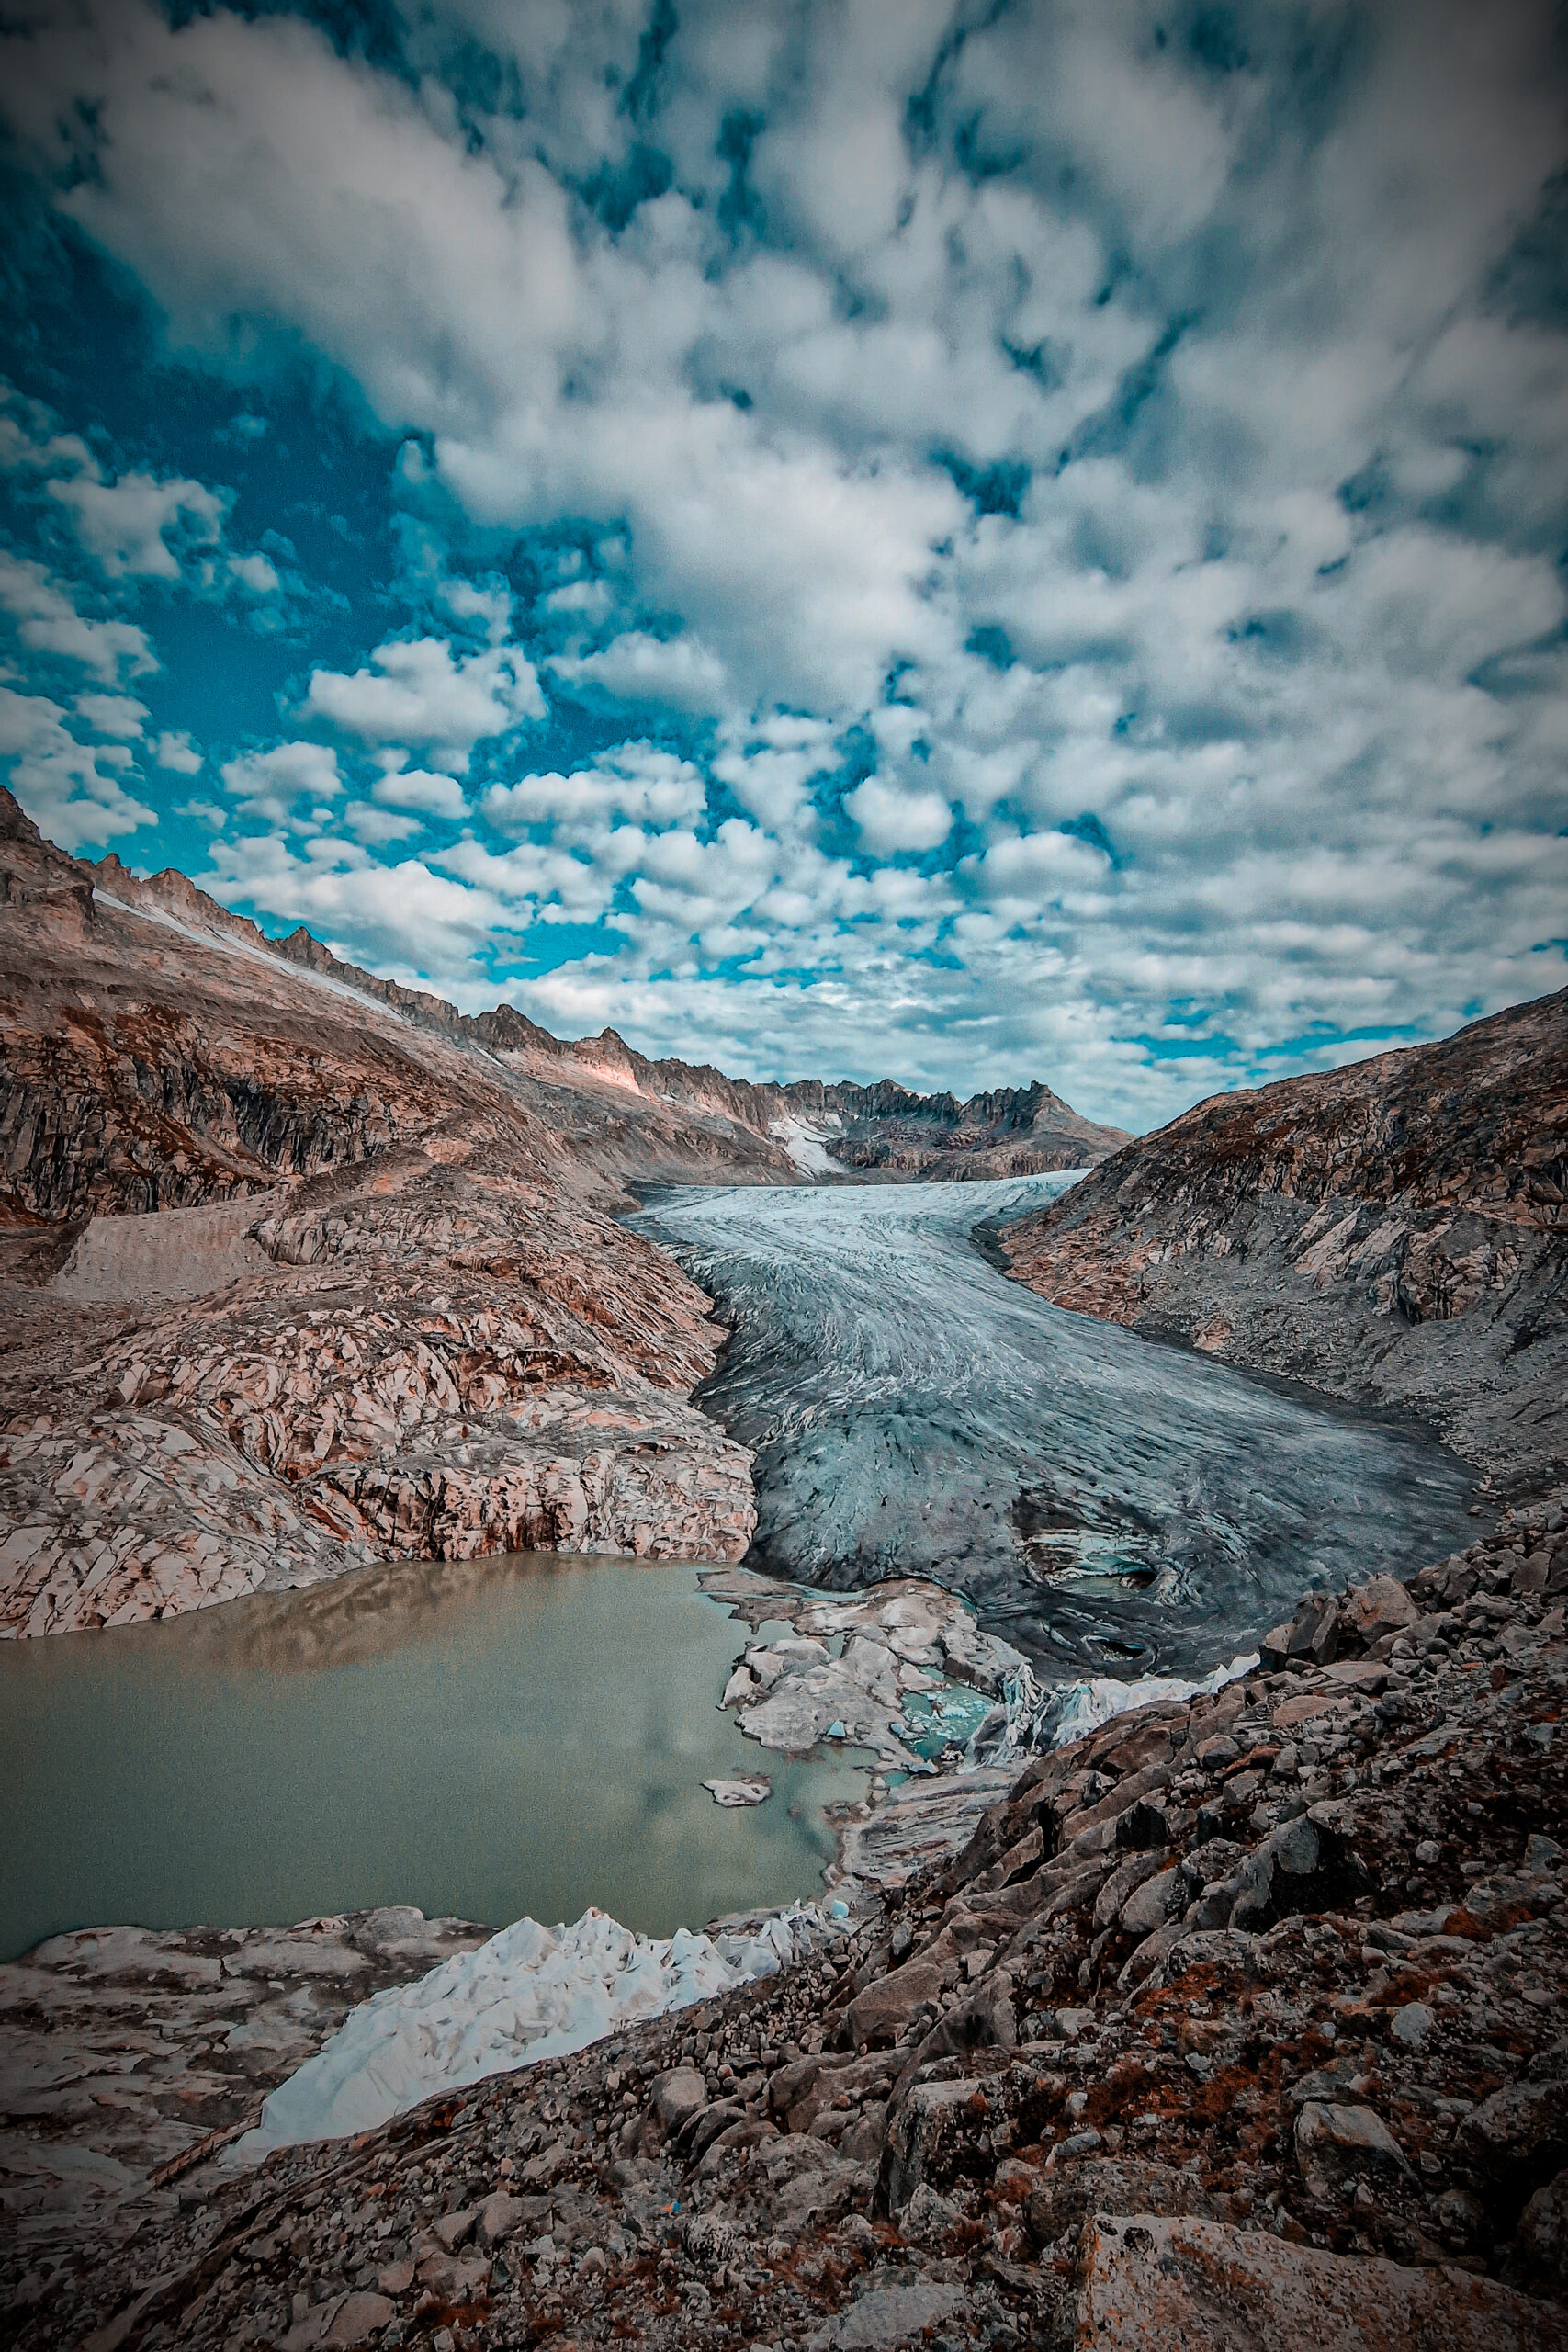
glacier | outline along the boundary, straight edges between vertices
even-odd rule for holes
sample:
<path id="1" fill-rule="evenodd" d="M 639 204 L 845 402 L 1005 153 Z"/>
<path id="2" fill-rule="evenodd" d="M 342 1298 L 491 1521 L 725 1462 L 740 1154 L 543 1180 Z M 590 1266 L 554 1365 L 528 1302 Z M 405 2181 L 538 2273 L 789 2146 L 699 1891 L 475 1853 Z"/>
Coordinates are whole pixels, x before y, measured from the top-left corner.
<path id="1" fill-rule="evenodd" d="M 1289 1613 L 1303 1592 L 1383 1569 L 1399 1575 L 1473 1538 L 1469 1470 L 1421 1432 L 1360 1416 L 1047 1303 L 998 1272 L 971 1237 L 999 1217 L 1054 1197 L 1075 1177 L 1056 1175 L 981 1183 L 690 1189 L 650 1197 L 632 1221 L 671 1252 L 714 1298 L 731 1333 L 722 1363 L 697 1399 L 754 1453 L 760 1521 L 747 1563 L 779 1577 L 844 1593 L 895 1575 L 928 1578 L 963 1594 L 1050 1685 L 1098 1676 L 1205 1678 Z"/>

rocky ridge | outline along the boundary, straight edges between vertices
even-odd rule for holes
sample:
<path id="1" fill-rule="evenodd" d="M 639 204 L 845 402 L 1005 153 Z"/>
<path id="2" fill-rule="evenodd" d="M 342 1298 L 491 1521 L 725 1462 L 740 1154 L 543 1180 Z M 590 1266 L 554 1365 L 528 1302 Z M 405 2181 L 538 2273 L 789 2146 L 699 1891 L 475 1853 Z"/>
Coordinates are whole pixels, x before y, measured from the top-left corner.
<path id="1" fill-rule="evenodd" d="M 777 1162 L 784 1144 L 787 1169 L 852 1170 L 861 1178 L 987 1179 L 1086 1166 L 1126 1140 L 1123 1132 L 1083 1118 L 1043 1083 L 978 1093 L 962 1104 L 950 1092 L 925 1097 L 886 1080 L 872 1085 L 805 1080 L 785 1083 L 751 1083 L 675 1057 L 651 1061 L 608 1028 L 596 1036 L 563 1042 L 507 1002 L 473 1017 L 430 992 L 409 989 L 338 958 L 302 926 L 277 941 L 222 907 L 174 869 L 142 880 L 112 855 L 79 869 L 96 890 L 118 902 L 237 943 L 252 954 L 277 956 L 389 1008 L 408 1023 L 492 1057 L 545 1091 L 537 1104 L 559 1114 L 562 1095 L 594 1086 L 720 1124 Z"/>
<path id="2" fill-rule="evenodd" d="M 1517 1498 L 1562 1476 L 1568 1456 L 1568 989 L 1474 1023 L 1450 1039 L 1247 1093 L 1211 1098 L 1156 1134 L 1125 1146 L 1063 1199 L 1006 1227 L 1000 1239 L 1010 1272 L 1051 1301 L 1357 1401 L 1417 1414 Z"/>
<path id="3" fill-rule="evenodd" d="M 5 801 L 0 994 L 6 1012 L 0 1114 L 0 1291 L 8 1333 L 0 1376 L 0 1634 L 45 1633 L 127 1622 L 343 1571 L 370 1555 L 456 1557 L 525 1546 L 714 1559 L 739 1557 L 754 1520 L 749 1457 L 686 1401 L 723 1343 L 705 1298 L 666 1257 L 615 1221 L 623 1164 L 650 1175 L 786 1175 L 794 1166 L 777 1148 L 660 1105 L 576 1096 L 575 1127 L 564 1135 L 503 1065 L 258 949 L 113 906 Z"/>
<path id="4" fill-rule="evenodd" d="M 359 2139 L 277 2153 L 254 2173 L 203 2168 L 125 2203 L 97 2243 L 34 2227 L 9 2281 L 7 2320 L 19 2346 L 553 2346 L 606 2342 L 854 2352 L 879 2346 L 1210 2342 L 1494 2351 L 1568 2345 L 1568 1851 L 1563 1736 L 1568 1542 L 1561 1492 L 1461 1556 L 1303 1604 L 1254 1673 L 1209 1697 L 1128 1711 L 1081 1740 L 1023 1762 L 961 1844 L 932 1830 L 929 1782 L 901 1801 L 929 1811 L 908 1868 L 884 1866 L 839 1945 L 762 1984 L 426 2105 Z M 942 1784 L 971 1824 L 962 1775 Z"/>

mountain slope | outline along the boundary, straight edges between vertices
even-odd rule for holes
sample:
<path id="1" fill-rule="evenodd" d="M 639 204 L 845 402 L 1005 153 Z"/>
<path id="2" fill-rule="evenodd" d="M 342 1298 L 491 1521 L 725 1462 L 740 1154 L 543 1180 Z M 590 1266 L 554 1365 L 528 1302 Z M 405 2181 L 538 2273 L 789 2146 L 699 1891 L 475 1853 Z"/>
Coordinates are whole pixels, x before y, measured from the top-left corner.
<path id="1" fill-rule="evenodd" d="M 0 1299 L 8 1339 L 0 1377 L 0 1633 L 43 1633 L 137 1619 L 338 1573 L 372 1554 L 454 1557 L 493 1549 L 556 1548 L 709 1559 L 739 1557 L 754 1520 L 749 1458 L 686 1401 L 722 1343 L 703 1293 L 613 1216 L 623 1167 L 650 1178 L 784 1181 L 794 1170 L 783 1149 L 728 1122 L 579 1087 L 562 1121 L 554 1098 L 493 1056 L 280 956 L 209 903 L 134 910 L 48 844 L 8 799 L 0 801 Z"/>
<path id="2" fill-rule="evenodd" d="M 408 989 L 337 958 L 303 927 L 276 942 L 207 897 L 183 875 L 170 870 L 142 881 L 112 856 L 76 871 L 90 879 L 99 899 L 176 921 L 206 936 L 230 939 L 253 954 L 281 957 L 340 988 L 370 998 L 413 1025 L 492 1056 L 531 1086 L 527 1100 L 572 1136 L 573 1148 L 602 1162 L 613 1158 L 592 1122 L 578 1125 L 570 1097 L 601 1089 L 729 1131 L 742 1163 L 750 1164 L 760 1143 L 759 1170 L 784 1174 L 852 1171 L 863 1181 L 932 1178 L 945 1181 L 1020 1175 L 1089 1165 L 1126 1140 L 1123 1132 L 1084 1119 L 1042 1083 L 978 1094 L 961 1105 L 952 1094 L 922 1096 L 887 1080 L 867 1086 L 815 1080 L 757 1084 L 676 1058 L 649 1060 L 608 1028 L 595 1037 L 561 1041 L 508 1003 L 473 1017 L 431 993 Z M 640 1172 L 634 1155 L 621 1172 Z"/>
<path id="3" fill-rule="evenodd" d="M 304 930 L 276 944 L 173 872 L 141 881 L 112 858 L 88 865 L 60 853 L 0 791 L 0 1306 L 9 1340 L 0 1369 L 0 1635 L 116 1623 L 337 1573 L 371 1555 L 456 1557 L 495 1549 L 555 1548 L 721 1560 L 741 1555 L 755 1519 L 750 1457 L 688 1403 L 723 1343 L 704 1295 L 660 1252 L 616 1221 L 628 1183 L 798 1182 L 864 1120 L 900 1135 L 898 1172 L 928 1163 L 956 1174 L 998 1142 L 1045 1166 L 1072 1114 L 1043 1088 L 987 1099 L 976 1115 L 892 1088 L 754 1087 L 679 1061 L 649 1062 L 613 1035 L 564 1045 L 509 1005 L 478 1017 L 341 962 Z"/>
<path id="4" fill-rule="evenodd" d="M 1413 1410 L 1434 1422 L 1462 1453 L 1524 1486 L 1562 1470 L 1568 1442 L 1568 989 L 1477 1023 L 1447 1040 L 1247 1093 L 1213 1098 L 1106 1160 L 1068 1196 L 1008 1227 L 1002 1241 L 1012 1272 L 1052 1301 L 1368 1403 Z"/>

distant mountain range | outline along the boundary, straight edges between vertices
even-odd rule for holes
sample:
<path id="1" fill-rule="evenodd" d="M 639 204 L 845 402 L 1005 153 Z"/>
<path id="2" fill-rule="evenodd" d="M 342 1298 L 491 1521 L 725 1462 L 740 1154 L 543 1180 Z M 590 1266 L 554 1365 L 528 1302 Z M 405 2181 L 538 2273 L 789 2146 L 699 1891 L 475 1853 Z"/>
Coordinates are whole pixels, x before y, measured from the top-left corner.
<path id="1" fill-rule="evenodd" d="M 822 1176 L 840 1169 L 864 1179 L 988 1179 L 1089 1166 L 1127 1140 L 1125 1132 L 1084 1119 L 1043 1083 L 984 1092 L 962 1103 L 949 1092 L 923 1096 L 886 1079 L 870 1085 L 814 1080 L 757 1084 L 676 1058 L 650 1060 L 608 1027 L 596 1036 L 563 1042 L 508 1002 L 473 1017 L 433 993 L 409 989 L 337 957 L 303 926 L 275 941 L 246 919 L 233 915 L 175 869 L 141 880 L 112 855 L 84 868 L 96 889 L 134 909 L 168 914 L 197 930 L 228 934 L 374 999 L 416 1024 L 568 1085 L 584 1078 L 728 1122 L 762 1139 L 778 1141 L 801 1170 Z"/>

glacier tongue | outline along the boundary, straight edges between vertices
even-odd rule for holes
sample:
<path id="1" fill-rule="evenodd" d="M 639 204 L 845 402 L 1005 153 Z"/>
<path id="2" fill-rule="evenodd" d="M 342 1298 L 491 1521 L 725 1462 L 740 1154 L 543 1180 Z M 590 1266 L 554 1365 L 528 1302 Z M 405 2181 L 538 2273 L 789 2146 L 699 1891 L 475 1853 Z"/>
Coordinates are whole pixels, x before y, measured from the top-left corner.
<path id="1" fill-rule="evenodd" d="M 797 1905 L 710 1933 L 679 1929 L 670 1939 L 645 1939 L 592 1906 L 572 1926 L 546 1927 L 525 1917 L 472 1952 L 457 1955 L 412 1984 L 389 1988 L 354 2009 L 322 2049 L 266 2098 L 258 2126 L 234 2144 L 231 2160 L 258 2162 L 273 2148 L 369 2131 L 438 2092 L 459 2089 L 494 2074 L 574 2052 L 627 2025 L 686 2007 L 770 1974 L 839 1928 L 821 1906 Z"/>

